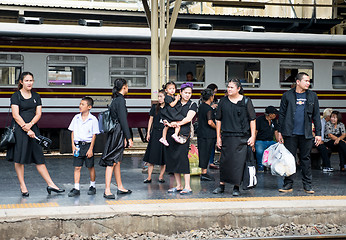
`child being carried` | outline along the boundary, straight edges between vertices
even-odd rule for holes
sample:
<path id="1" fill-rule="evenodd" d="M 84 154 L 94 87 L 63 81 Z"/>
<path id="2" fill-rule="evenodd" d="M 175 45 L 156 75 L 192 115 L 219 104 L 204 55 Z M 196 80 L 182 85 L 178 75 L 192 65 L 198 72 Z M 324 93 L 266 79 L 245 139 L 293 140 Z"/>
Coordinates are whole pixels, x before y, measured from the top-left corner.
<path id="1" fill-rule="evenodd" d="M 163 109 L 162 110 L 162 116 L 163 122 L 165 126 L 162 133 L 162 138 L 159 139 L 160 142 L 166 146 L 169 146 L 169 142 L 168 144 L 166 136 L 167 138 L 168 127 L 172 127 L 171 122 L 180 121 L 184 119 L 184 117 L 181 113 L 182 107 L 182 105 L 180 101 L 180 94 L 179 94 L 175 96 L 176 88 L 176 84 L 172 81 L 167 82 L 163 87 L 165 91 L 166 95 L 164 101 L 165 101 L 165 105 Z M 179 136 L 180 131 L 180 127 L 178 126 L 176 127 L 175 128 L 175 132 L 172 136 L 173 139 L 177 142 L 181 144 L 183 144 L 187 141 L 185 139 Z"/>

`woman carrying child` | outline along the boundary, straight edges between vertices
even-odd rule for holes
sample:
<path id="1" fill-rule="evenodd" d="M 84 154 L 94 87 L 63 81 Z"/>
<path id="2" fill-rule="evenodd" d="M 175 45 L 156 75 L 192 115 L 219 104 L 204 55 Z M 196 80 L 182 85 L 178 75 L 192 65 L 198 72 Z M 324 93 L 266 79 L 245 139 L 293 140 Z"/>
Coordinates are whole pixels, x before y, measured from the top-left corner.
<path id="1" fill-rule="evenodd" d="M 165 104 L 164 100 L 165 96 L 165 92 L 163 89 L 159 91 L 158 98 L 158 104 L 153 104 L 149 114 L 150 116 L 148 124 L 147 141 L 149 142 L 144 156 L 143 161 L 149 163 L 148 170 L 148 177 L 144 181 L 144 183 L 152 183 L 152 174 L 154 165 L 160 165 L 160 169 L 161 169 L 158 181 L 161 183 L 165 182 L 163 175 L 165 171 L 165 163 L 163 155 L 163 145 L 157 144 L 162 135 L 162 130 L 163 132 L 164 125 L 161 118 L 161 112 Z"/>
<path id="2" fill-rule="evenodd" d="M 126 102 L 124 97 L 128 92 L 128 87 L 126 79 L 116 79 L 114 83 L 114 87 L 112 93 L 113 99 L 110 106 L 110 111 L 112 119 L 118 122 L 112 131 L 108 133 L 105 147 L 102 156 L 98 165 L 106 167 L 105 178 L 105 187 L 104 198 L 109 199 L 115 199 L 115 195 L 111 193 L 110 188 L 112 175 L 114 171 L 114 173 L 118 189 L 117 190 L 117 194 L 130 194 L 132 191 L 128 189 L 127 191 L 122 184 L 120 168 L 120 164 L 123 158 L 123 154 L 125 146 L 132 147 L 133 143 L 131 136 L 127 120 L 127 113 Z"/>
<path id="3" fill-rule="evenodd" d="M 164 100 L 165 104 L 165 105 L 161 112 L 163 121 L 165 125 L 165 126 L 162 133 L 162 138 L 159 139 L 160 142 L 166 146 L 169 146 L 169 143 L 167 141 L 167 132 L 169 127 L 174 127 L 169 123 L 173 122 L 180 121 L 184 118 L 182 114 L 181 113 L 182 109 L 182 105 L 180 101 L 180 96 L 179 94 L 175 96 L 174 97 L 176 90 L 176 84 L 172 81 L 167 82 L 163 87 L 165 91 L 166 95 Z M 179 137 L 180 130 L 180 126 L 176 126 L 175 129 L 174 134 L 172 134 L 172 138 L 177 142 L 181 144 L 183 144 L 187 141 L 183 138 Z"/>

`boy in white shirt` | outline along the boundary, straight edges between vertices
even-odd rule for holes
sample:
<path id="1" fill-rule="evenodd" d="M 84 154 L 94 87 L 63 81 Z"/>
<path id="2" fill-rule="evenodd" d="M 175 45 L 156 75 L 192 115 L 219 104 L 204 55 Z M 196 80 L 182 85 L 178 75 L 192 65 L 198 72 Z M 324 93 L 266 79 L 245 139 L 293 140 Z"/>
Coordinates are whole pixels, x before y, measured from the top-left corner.
<path id="1" fill-rule="evenodd" d="M 80 179 L 81 169 L 85 161 L 85 166 L 89 169 L 90 175 L 90 186 L 88 191 L 88 195 L 92 195 L 96 194 L 95 177 L 96 177 L 94 165 L 94 159 L 93 148 L 95 143 L 96 135 L 100 133 L 99 128 L 98 122 L 97 118 L 90 113 L 90 111 L 93 105 L 93 99 L 89 97 L 83 97 L 80 103 L 79 107 L 80 113 L 75 115 L 68 129 L 71 131 L 72 149 L 74 156 L 73 162 L 74 170 L 74 188 L 69 192 L 68 197 L 80 196 Z"/>

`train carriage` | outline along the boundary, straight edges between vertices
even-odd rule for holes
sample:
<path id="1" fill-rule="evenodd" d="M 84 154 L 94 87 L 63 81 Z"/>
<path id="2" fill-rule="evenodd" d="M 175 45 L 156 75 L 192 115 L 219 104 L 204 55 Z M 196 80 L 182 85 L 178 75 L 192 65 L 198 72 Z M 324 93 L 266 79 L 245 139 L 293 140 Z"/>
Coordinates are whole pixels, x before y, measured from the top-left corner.
<path id="1" fill-rule="evenodd" d="M 95 98 L 95 106 L 92 111 L 96 114 L 105 109 L 110 100 L 113 80 L 119 77 L 127 79 L 129 83 L 129 93 L 127 100 L 130 127 L 146 127 L 150 105 L 151 80 L 150 71 L 150 30 L 143 28 L 115 27 L 99 27 L 52 25 L 33 25 L 14 23 L 0 23 L 0 128 L 5 127 L 9 103 L 9 98 L 16 89 L 18 76 L 23 71 L 32 71 L 35 76 L 35 90 L 41 94 L 43 105 L 43 114 L 39 124 L 40 128 L 58 134 L 60 130 L 67 128 L 73 116 L 77 112 L 80 99 L 87 95 Z M 246 95 L 252 98 L 257 112 L 263 112 L 265 107 L 269 105 L 279 106 L 281 95 L 291 87 L 293 76 L 299 71 L 308 72 L 312 79 L 312 88 L 319 96 L 321 108 L 332 107 L 346 114 L 346 36 L 286 33 L 210 31 L 175 29 L 170 48 L 170 58 L 169 79 L 181 83 L 185 81 L 185 74 L 190 71 L 195 75 L 193 97 L 198 100 L 200 91 L 212 82 L 219 86 L 219 96 L 223 95 L 226 79 L 238 78 L 242 81 Z"/>

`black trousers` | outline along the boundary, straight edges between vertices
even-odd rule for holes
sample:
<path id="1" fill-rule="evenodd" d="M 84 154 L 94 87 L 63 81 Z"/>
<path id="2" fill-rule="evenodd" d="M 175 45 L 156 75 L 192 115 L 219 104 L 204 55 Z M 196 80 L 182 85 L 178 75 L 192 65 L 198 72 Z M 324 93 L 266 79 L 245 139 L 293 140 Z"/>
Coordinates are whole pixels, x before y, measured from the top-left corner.
<path id="1" fill-rule="evenodd" d="M 290 137 L 288 136 L 284 136 L 284 144 L 287 149 L 291 152 L 293 156 L 296 156 L 297 152 L 298 147 L 299 148 L 301 157 L 300 160 L 301 171 L 302 175 L 302 179 L 303 185 L 305 189 L 309 189 L 311 188 L 312 180 L 311 161 L 310 154 L 312 148 L 313 142 L 311 139 L 306 139 L 304 135 L 294 135 Z M 293 185 L 293 178 L 294 174 L 288 177 L 285 177 L 284 182 L 284 186 L 289 185 Z"/>
<path id="2" fill-rule="evenodd" d="M 340 167 L 343 168 L 345 164 L 346 148 L 346 143 L 343 141 L 339 141 L 339 144 L 335 145 L 334 142 L 334 140 L 329 140 L 331 141 L 325 142 L 325 145 L 333 151 L 337 151 L 339 153 L 340 161 Z"/>
<path id="3" fill-rule="evenodd" d="M 319 149 L 318 150 L 321 156 L 322 160 L 322 166 L 325 168 L 330 168 L 331 166 L 330 159 L 330 155 L 328 150 L 325 144 L 321 144 L 315 148 Z"/>

